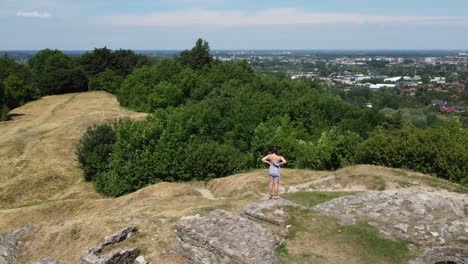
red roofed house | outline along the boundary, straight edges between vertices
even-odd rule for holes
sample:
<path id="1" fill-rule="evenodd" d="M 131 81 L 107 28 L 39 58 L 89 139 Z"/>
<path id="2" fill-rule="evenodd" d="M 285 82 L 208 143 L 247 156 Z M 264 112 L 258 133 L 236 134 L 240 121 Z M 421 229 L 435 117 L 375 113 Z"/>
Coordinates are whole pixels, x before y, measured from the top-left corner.
<path id="1" fill-rule="evenodd" d="M 456 111 L 458 110 L 453 107 L 441 107 L 439 110 L 439 112 L 444 113 L 453 113 L 458 112 Z"/>

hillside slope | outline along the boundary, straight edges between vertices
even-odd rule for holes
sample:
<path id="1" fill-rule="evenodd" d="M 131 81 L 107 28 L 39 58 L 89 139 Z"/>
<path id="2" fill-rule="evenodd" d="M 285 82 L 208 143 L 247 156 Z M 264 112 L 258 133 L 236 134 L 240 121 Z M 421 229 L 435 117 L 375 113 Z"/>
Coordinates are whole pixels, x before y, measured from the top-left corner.
<path id="1" fill-rule="evenodd" d="M 21 205 L 39 203 L 45 200 L 69 197 L 98 197 L 89 184 L 83 182 L 82 172 L 74 154 L 76 144 L 88 126 L 108 120 L 120 118 L 144 118 L 145 114 L 131 112 L 121 107 L 113 95 L 103 92 L 88 92 L 51 96 L 47 96 L 18 108 L 10 112 L 16 117 L 11 121 L 0 123 L 0 208 L 6 208 Z"/>
<path id="2" fill-rule="evenodd" d="M 27 239 L 27 248 L 21 257 L 24 263 L 50 256 L 60 260 L 67 260 L 77 263 L 87 248 L 100 244 L 106 236 L 126 226 L 135 225 L 141 231 L 125 245 L 138 247 L 151 263 L 187 263 L 177 255 L 164 253 L 173 246 L 175 239 L 175 226 L 182 216 L 207 213 L 218 208 L 240 214 L 246 205 L 265 195 L 267 183 L 266 170 L 256 170 L 249 172 L 218 179 L 205 183 L 198 182 L 186 183 L 159 183 L 118 198 L 82 198 L 48 201 L 41 204 L 5 210 L 0 210 L 0 233 L 19 228 L 30 223 L 40 230 Z M 359 165 L 332 172 L 284 169 L 283 174 L 285 189 L 304 188 L 301 190 L 350 190 L 361 191 L 382 189 L 386 192 L 426 191 L 445 196 L 467 197 L 468 189 L 443 181 L 431 181 L 432 177 L 408 171 L 375 166 Z M 331 263 L 336 259 L 356 258 L 348 252 L 333 251 L 320 253 Z M 452 191 L 466 193 L 461 194 Z"/>
<path id="3" fill-rule="evenodd" d="M 126 226 L 133 225 L 138 227 L 139 233 L 125 242 L 124 246 L 138 247 L 150 263 L 186 263 L 185 259 L 170 251 L 175 240 L 174 231 L 177 223 L 182 216 L 198 214 L 204 215 L 218 208 L 240 214 L 246 205 L 265 195 L 267 184 L 266 170 L 257 170 L 204 182 L 178 183 L 159 183 L 118 198 L 103 198 L 94 191 L 89 183 L 82 182 L 83 174 L 74 154 L 75 145 L 88 125 L 112 119 L 125 117 L 143 119 L 145 114 L 131 112 L 119 106 L 114 96 L 101 92 L 90 92 L 46 97 L 12 111 L 17 115 L 13 121 L 0 123 L 0 211 L 0 233 L 16 229 L 27 224 L 37 227 L 37 231 L 25 239 L 25 248 L 20 257 L 20 264 L 50 256 L 56 259 L 78 263 L 85 250 L 103 242 L 104 237 Z M 467 197 L 468 189 L 430 176 L 404 170 L 365 165 L 360 165 L 342 169 L 334 172 L 284 169 L 282 176 L 282 192 L 339 191 L 355 192 L 373 190 L 388 192 L 406 192 L 422 191 L 436 193 L 443 196 Z M 344 251 L 338 242 L 312 236 L 298 236 L 287 246 L 294 258 L 296 253 L 302 257 L 320 253 L 321 263 L 339 263 L 343 259 L 349 263 L 360 263 L 359 253 L 351 247 Z M 331 222 L 328 218 L 316 218 L 324 221 L 310 226 L 321 229 Z M 355 241 L 343 239 L 342 243 L 353 245 Z M 372 263 L 392 263 L 383 259 Z M 320 245 L 321 247 L 309 250 L 310 245 Z M 295 263 L 305 263 L 300 259 Z"/>

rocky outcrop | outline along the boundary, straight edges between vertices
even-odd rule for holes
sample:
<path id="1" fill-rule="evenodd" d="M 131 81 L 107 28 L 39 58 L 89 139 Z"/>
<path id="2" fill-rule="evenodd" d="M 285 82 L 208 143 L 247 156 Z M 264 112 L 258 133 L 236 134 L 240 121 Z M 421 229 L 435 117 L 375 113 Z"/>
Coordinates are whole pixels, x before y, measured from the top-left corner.
<path id="1" fill-rule="evenodd" d="M 459 248 L 451 247 L 438 247 L 436 248 L 428 249 L 422 256 L 414 260 L 409 262 L 409 264 L 435 264 L 433 263 L 440 264 L 446 263 L 455 264 L 466 264 L 468 260 L 468 250 Z"/>
<path id="2" fill-rule="evenodd" d="M 105 242 L 100 245 L 96 250 L 97 252 L 101 252 L 105 247 L 121 242 L 130 237 L 130 236 L 138 231 L 136 227 L 134 226 L 130 226 L 125 228 L 124 228 L 114 234 L 111 235 L 105 238 Z"/>
<path id="3" fill-rule="evenodd" d="M 207 264 L 211 263 L 215 264 L 239 264 L 243 263 L 248 264 L 272 264 L 279 263 L 275 250 L 280 241 L 278 237 L 271 230 L 267 229 L 256 223 L 247 219 L 222 210 L 217 210 L 210 212 L 206 217 L 195 216 L 183 217 L 178 224 L 176 236 L 177 251 L 192 263 L 196 264 L 200 263 Z"/>
<path id="4" fill-rule="evenodd" d="M 0 264 L 18 263 L 17 256 L 18 253 L 21 249 L 22 244 L 21 240 L 27 235 L 32 233 L 35 229 L 32 225 L 27 225 L 19 229 L 1 234 L 0 235 Z"/>
<path id="5" fill-rule="evenodd" d="M 96 251 L 90 250 L 81 258 L 81 263 L 84 264 L 133 264 L 139 255 L 141 251 L 135 248 L 131 249 L 123 250 L 117 250 L 105 255 L 99 255 Z"/>
<path id="6" fill-rule="evenodd" d="M 104 242 L 96 248 L 92 248 L 87 250 L 85 254 L 81 258 L 81 263 L 84 264 L 147 264 L 143 256 L 139 256 L 140 250 L 135 248 L 123 250 L 115 250 L 110 253 L 106 254 L 102 254 L 103 250 L 110 246 L 125 240 L 133 234 L 137 232 L 137 228 L 135 226 L 131 226 L 122 229 L 119 231 L 105 238 Z M 47 257 L 37 262 L 33 262 L 28 264 L 70 264 L 70 262 L 64 261 L 66 262 L 57 261 L 50 257 Z M 17 263 L 15 262 L 4 262 L 7 263 Z"/>
<path id="7" fill-rule="evenodd" d="M 382 192 L 366 192 L 354 195 L 350 195 L 342 197 L 314 206 L 312 209 L 324 215 L 331 216 L 338 218 L 341 224 L 346 225 L 354 224 L 358 221 L 366 221 L 371 225 L 376 227 L 384 237 L 398 237 L 409 240 L 413 243 L 424 248 L 435 247 L 445 245 L 452 241 L 462 239 L 468 236 L 468 220 L 464 210 L 468 207 L 468 199 L 463 197 L 459 198 L 453 198 L 443 197 L 430 193 L 419 192 L 411 193 L 395 193 L 389 194 Z"/>
<path id="8" fill-rule="evenodd" d="M 286 206 L 291 206 L 306 209 L 306 207 L 285 199 L 281 198 L 277 200 L 265 198 L 262 198 L 248 205 L 244 209 L 244 214 L 253 219 L 260 220 L 276 225 L 280 226 L 284 224 L 287 218 L 287 213 L 281 209 Z"/>
<path id="9" fill-rule="evenodd" d="M 135 248 L 123 250 L 115 250 L 108 254 L 101 254 L 104 249 L 110 246 L 120 242 L 126 239 L 136 232 L 137 232 L 137 228 L 133 226 L 123 228 L 123 229 L 105 238 L 105 242 L 100 245 L 99 247 L 95 248 L 88 249 L 86 253 L 81 258 L 81 263 L 84 264 L 133 264 L 139 256 L 140 250 Z"/>

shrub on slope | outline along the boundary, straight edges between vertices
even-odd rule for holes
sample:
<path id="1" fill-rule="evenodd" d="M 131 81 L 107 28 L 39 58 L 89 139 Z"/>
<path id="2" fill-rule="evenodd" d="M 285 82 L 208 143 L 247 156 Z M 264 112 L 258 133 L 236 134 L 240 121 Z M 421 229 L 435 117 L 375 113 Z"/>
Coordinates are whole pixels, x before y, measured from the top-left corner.
<path id="1" fill-rule="evenodd" d="M 445 179 L 468 186 L 468 130 L 457 126 L 451 127 L 444 127 L 432 129 L 420 129 L 412 127 L 407 127 L 397 130 L 379 130 L 367 139 L 360 147 L 357 156 L 360 163 L 376 164 L 393 167 L 403 167 L 421 172 L 434 174 L 441 178 Z"/>

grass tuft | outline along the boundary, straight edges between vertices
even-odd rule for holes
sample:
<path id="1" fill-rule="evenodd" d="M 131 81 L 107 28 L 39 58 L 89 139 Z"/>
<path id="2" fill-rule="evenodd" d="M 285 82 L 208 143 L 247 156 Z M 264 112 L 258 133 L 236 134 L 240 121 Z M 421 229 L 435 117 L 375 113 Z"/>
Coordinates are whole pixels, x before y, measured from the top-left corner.
<path id="1" fill-rule="evenodd" d="M 284 198 L 298 203 L 308 207 L 311 207 L 325 202 L 339 197 L 354 194 L 356 194 L 356 192 L 295 192 L 297 193 L 292 193 L 284 194 L 283 196 Z"/>

